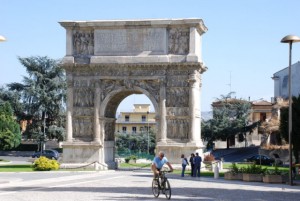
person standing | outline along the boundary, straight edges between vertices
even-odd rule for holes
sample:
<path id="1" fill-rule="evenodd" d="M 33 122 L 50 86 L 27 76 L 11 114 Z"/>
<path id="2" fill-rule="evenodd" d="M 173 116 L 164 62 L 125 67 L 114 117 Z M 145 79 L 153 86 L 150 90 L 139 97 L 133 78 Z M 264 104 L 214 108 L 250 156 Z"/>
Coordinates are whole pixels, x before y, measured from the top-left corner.
<path id="1" fill-rule="evenodd" d="M 182 165 L 182 170 L 181 177 L 184 177 L 184 175 L 186 167 L 188 164 L 187 158 L 184 157 L 184 154 L 181 155 Z"/>
<path id="2" fill-rule="evenodd" d="M 197 151 L 195 158 L 194 159 L 194 167 L 195 165 L 194 170 L 193 174 L 194 172 L 194 176 L 195 178 L 197 174 L 197 177 L 200 177 L 200 172 L 202 159 L 199 155 Z"/>
<path id="3" fill-rule="evenodd" d="M 195 155 L 196 154 L 192 153 L 189 160 L 191 167 L 191 175 L 193 178 L 194 174 L 194 167 L 195 169 L 194 160 Z"/>

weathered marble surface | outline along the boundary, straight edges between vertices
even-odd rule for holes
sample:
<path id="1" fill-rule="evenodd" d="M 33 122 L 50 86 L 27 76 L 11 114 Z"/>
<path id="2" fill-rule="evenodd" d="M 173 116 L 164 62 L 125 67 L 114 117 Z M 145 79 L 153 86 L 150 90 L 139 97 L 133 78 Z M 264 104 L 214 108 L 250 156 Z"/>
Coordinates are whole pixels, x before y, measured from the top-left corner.
<path id="1" fill-rule="evenodd" d="M 107 164 L 109 168 L 113 168 L 114 160 L 114 126 L 117 107 L 123 99 L 132 94 L 144 94 L 151 100 L 157 114 L 157 150 L 164 150 L 171 162 L 177 162 L 182 153 L 187 155 L 198 150 L 201 156 L 203 145 L 201 138 L 201 110 L 200 106 L 201 90 L 201 75 L 206 69 L 202 61 L 201 53 L 201 36 L 207 29 L 201 19 L 174 19 L 160 20 L 112 21 L 77 21 L 59 22 L 66 30 L 66 55 L 63 60 L 63 66 L 66 70 L 68 87 L 67 96 L 67 138 L 64 144 L 64 163 L 86 163 L 94 160 L 102 164 Z"/>

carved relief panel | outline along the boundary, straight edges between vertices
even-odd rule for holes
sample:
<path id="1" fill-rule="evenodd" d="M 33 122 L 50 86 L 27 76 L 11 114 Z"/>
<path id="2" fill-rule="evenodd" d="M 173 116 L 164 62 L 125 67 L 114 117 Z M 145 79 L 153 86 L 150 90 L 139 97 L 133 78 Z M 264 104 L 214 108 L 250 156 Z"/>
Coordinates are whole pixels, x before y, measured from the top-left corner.
<path id="1" fill-rule="evenodd" d="M 93 107 L 94 105 L 94 89 L 91 83 L 87 80 L 76 80 L 74 81 L 73 98 L 73 106 L 76 107 Z"/>
<path id="2" fill-rule="evenodd" d="M 75 30 L 74 29 L 72 38 L 73 44 L 73 55 L 93 55 L 94 53 L 94 34 L 92 30 L 91 31 L 81 30 Z"/>
<path id="3" fill-rule="evenodd" d="M 188 107 L 189 105 L 189 88 L 185 87 L 176 87 L 171 88 L 168 88 L 166 95 L 167 97 L 166 103 L 167 107 Z"/>
<path id="4" fill-rule="evenodd" d="M 93 135 L 93 119 L 90 117 L 81 118 L 77 117 L 76 119 L 74 116 L 73 121 L 73 136 L 76 140 L 76 138 L 83 139 L 87 139 L 91 140 Z"/>
<path id="5" fill-rule="evenodd" d="M 181 55 L 188 54 L 189 52 L 189 32 L 190 34 L 189 28 L 172 28 L 168 30 L 168 50 L 169 54 L 177 54 Z"/>
<path id="6" fill-rule="evenodd" d="M 167 138 L 174 139 L 186 140 L 190 137 L 188 136 L 189 130 L 189 123 L 188 119 L 180 119 L 172 118 L 167 120 L 167 128 L 168 126 L 167 133 Z"/>

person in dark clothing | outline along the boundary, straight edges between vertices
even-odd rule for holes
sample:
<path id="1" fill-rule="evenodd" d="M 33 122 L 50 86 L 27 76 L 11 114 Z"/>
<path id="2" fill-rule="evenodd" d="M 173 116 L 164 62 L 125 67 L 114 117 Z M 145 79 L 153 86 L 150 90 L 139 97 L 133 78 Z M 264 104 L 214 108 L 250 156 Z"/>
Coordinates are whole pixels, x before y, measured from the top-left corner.
<path id="1" fill-rule="evenodd" d="M 193 175 L 194 173 L 194 177 L 196 177 L 197 174 L 197 177 L 200 177 L 200 172 L 202 159 L 197 152 L 196 155 L 194 159 L 194 166 L 195 164 Z"/>
<path id="2" fill-rule="evenodd" d="M 193 178 L 194 174 L 194 167 L 195 169 L 194 160 L 195 155 L 196 154 L 192 153 L 190 158 L 189 161 L 191 165 L 191 175 Z"/>

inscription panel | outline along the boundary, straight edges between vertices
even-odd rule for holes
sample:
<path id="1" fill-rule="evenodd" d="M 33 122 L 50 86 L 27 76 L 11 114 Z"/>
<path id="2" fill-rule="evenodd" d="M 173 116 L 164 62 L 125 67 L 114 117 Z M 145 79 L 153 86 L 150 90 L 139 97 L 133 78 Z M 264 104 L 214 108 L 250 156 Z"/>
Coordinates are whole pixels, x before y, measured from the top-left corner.
<path id="1" fill-rule="evenodd" d="M 144 29 L 115 29 L 95 30 L 95 56 L 131 56 L 139 54 L 145 52 L 148 54 L 156 55 L 167 54 L 167 45 L 166 38 L 167 34 L 166 29 L 162 28 L 146 28 Z"/>

